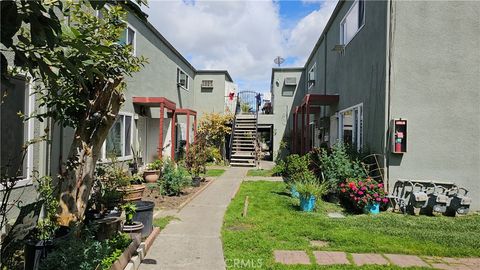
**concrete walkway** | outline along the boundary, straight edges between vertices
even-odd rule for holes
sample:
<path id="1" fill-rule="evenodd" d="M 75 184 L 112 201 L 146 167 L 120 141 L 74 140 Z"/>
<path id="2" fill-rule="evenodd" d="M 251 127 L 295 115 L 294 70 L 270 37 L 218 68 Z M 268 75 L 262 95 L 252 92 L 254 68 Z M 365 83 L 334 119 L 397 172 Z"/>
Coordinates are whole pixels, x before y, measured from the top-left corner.
<path id="1" fill-rule="evenodd" d="M 139 269 L 144 270 L 156 269 L 154 270 L 196 269 L 213 270 L 226 268 L 224 258 L 221 238 L 221 228 L 223 223 L 223 219 L 226 209 L 246 174 L 248 168 L 238 168 L 234 167 L 228 169 L 223 175 L 219 177 L 202 192 L 180 211 L 175 216 L 179 219 L 171 221 L 169 225 L 162 231 L 154 242 L 148 254 L 141 264 Z"/>

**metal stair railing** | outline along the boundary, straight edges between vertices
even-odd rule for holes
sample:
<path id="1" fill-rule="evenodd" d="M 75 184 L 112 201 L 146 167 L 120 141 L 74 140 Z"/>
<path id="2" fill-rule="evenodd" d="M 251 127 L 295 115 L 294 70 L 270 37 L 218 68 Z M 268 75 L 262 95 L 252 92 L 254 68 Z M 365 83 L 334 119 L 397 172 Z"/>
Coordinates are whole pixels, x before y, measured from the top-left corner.
<path id="1" fill-rule="evenodd" d="M 229 142 L 229 155 L 228 157 L 230 161 L 232 157 L 233 147 L 233 139 L 235 131 L 236 122 L 236 118 L 240 110 L 240 104 L 239 99 L 241 99 L 237 96 L 236 102 L 235 109 L 234 117 L 231 130 L 231 134 Z"/>

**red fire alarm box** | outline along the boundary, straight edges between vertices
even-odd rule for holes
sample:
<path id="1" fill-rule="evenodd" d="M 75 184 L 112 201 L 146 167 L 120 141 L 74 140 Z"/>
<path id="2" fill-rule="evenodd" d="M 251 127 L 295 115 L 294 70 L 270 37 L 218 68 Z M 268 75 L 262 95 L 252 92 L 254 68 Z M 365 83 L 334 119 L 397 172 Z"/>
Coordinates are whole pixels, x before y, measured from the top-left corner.
<path id="1" fill-rule="evenodd" d="M 392 125 L 392 147 L 391 152 L 394 153 L 402 154 L 407 152 L 407 120 L 403 119 L 399 118 L 401 119 L 394 119 Z"/>

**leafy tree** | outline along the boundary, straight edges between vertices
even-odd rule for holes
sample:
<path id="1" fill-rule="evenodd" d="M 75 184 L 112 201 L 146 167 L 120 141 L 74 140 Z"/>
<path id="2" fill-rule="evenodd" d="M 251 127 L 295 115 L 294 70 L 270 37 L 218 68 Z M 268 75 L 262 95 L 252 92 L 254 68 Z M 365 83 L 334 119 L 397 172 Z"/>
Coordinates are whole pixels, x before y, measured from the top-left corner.
<path id="1" fill-rule="evenodd" d="M 38 82 L 36 90 L 40 110 L 31 116 L 41 121 L 50 118 L 65 127 L 71 127 L 75 129 L 74 137 L 64 171 L 59 178 L 60 202 L 60 220 L 62 225 L 68 225 L 73 221 L 82 221 L 93 182 L 94 169 L 103 143 L 113 123 L 124 100 L 122 91 L 125 87 L 125 76 L 129 76 L 138 71 L 146 61 L 143 57 L 137 57 L 132 54 L 132 47 L 119 43 L 121 36 L 126 27 L 126 14 L 121 5 L 112 5 L 110 9 L 102 9 L 102 18 L 95 16 L 94 8 L 100 8 L 106 1 L 77 1 L 63 2 L 62 1 L 25 1 L 2 3 L 2 45 L 13 52 L 15 56 L 15 65 L 19 66 L 29 73 Z M 11 25 L 3 13 L 11 12 L 17 16 L 8 17 L 15 21 Z M 2 51 L 2 77 L 9 72 L 3 65 L 5 57 Z M 4 29 L 8 30 L 4 35 Z"/>
<path id="2" fill-rule="evenodd" d="M 231 133 L 231 128 L 229 125 L 233 119 L 233 115 L 229 114 L 212 113 L 208 113 L 203 115 L 199 122 L 198 132 L 197 136 L 206 139 L 206 146 L 214 146 L 221 151 L 223 157 L 225 157 L 225 136 Z"/>

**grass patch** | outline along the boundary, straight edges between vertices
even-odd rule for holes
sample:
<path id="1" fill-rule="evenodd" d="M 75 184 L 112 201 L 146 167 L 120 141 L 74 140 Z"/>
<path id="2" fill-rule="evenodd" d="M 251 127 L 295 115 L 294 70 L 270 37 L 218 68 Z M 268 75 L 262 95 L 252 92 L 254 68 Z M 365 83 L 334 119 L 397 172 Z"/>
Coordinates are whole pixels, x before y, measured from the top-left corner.
<path id="1" fill-rule="evenodd" d="M 225 171 L 225 169 L 207 169 L 207 172 L 203 175 L 206 177 L 218 177 L 222 175 Z"/>
<path id="2" fill-rule="evenodd" d="M 161 230 L 163 230 L 172 220 L 177 219 L 173 216 L 164 216 L 166 217 L 156 218 L 153 221 L 153 225 L 154 227 L 158 227 Z"/>
<path id="3" fill-rule="evenodd" d="M 344 251 L 354 253 L 396 253 L 435 256 L 476 257 L 480 256 L 480 215 L 472 215 L 464 217 L 435 217 L 406 215 L 383 212 L 378 215 L 347 215 L 342 219 L 328 219 L 327 212 L 343 211 L 338 205 L 322 202 L 315 213 L 305 213 L 298 210 L 298 201 L 290 197 L 286 190 L 284 183 L 260 181 L 242 183 L 240 190 L 228 208 L 224 220 L 222 235 L 225 257 L 229 262 L 235 259 L 252 260 L 261 260 L 263 264 L 262 269 L 326 269 L 318 266 L 285 266 L 274 263 L 273 251 L 277 249 L 305 250 L 310 256 L 315 249 Z M 310 246 L 310 240 L 321 240 L 330 242 L 327 247 L 315 248 Z M 247 218 L 241 217 L 245 196 L 249 196 L 249 206 Z M 393 266 L 365 266 L 360 269 L 400 269 Z M 359 269 L 354 266 L 334 266 L 327 269 Z"/>
<path id="4" fill-rule="evenodd" d="M 260 177 L 269 177 L 273 176 L 273 174 L 272 170 L 256 169 L 251 169 L 247 171 L 247 176 Z"/>

